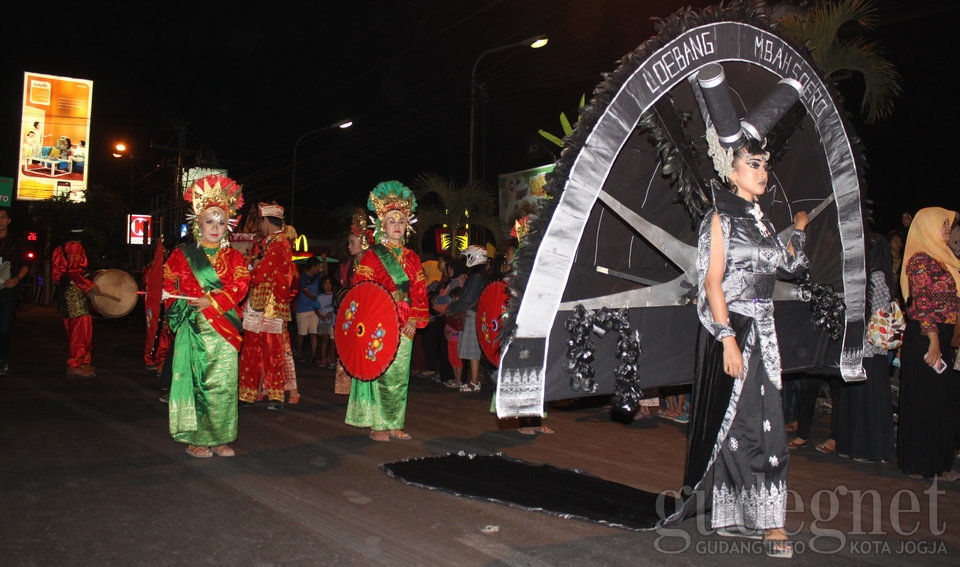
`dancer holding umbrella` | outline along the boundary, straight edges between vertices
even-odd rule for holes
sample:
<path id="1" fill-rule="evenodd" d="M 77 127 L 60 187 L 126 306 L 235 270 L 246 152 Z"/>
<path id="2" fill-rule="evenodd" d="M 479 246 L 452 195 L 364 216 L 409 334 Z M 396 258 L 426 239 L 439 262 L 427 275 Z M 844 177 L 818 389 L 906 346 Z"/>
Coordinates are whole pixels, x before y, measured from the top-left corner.
<path id="1" fill-rule="evenodd" d="M 345 422 L 349 425 L 371 429 L 370 438 L 375 441 L 408 440 L 412 437 L 403 431 L 409 380 L 412 340 L 417 328 L 425 326 L 429 320 L 426 286 L 420 260 L 416 253 L 404 246 L 412 225 L 417 202 L 411 190 L 398 181 L 386 181 L 377 185 L 368 198 L 368 208 L 376 214 L 374 239 L 377 243 L 366 250 L 355 268 L 354 281 L 358 287 L 369 281 L 378 283 L 391 295 L 396 307 L 395 328 L 392 321 L 384 323 L 382 328 L 388 341 L 391 334 L 400 334 L 396 354 L 377 380 L 352 380 Z M 358 349 L 340 348 L 345 336 L 365 340 L 376 332 L 376 327 L 345 315 L 352 305 L 362 310 L 361 302 L 353 301 L 349 291 L 341 303 L 337 319 L 336 340 L 345 368 L 356 378 L 355 369 L 362 361 L 349 359 Z M 376 358 L 379 353 L 371 349 L 366 356 Z M 348 333 L 343 333 L 344 327 L 351 325 Z"/>

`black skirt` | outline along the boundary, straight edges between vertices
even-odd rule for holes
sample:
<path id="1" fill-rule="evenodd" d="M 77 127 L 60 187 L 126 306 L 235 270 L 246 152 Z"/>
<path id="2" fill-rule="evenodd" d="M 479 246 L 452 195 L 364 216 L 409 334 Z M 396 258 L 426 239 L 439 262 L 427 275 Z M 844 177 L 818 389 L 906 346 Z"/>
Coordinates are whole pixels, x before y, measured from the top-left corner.
<path id="1" fill-rule="evenodd" d="M 952 470 L 956 448 L 956 401 L 958 376 L 952 368 L 953 362 L 950 346 L 955 325 L 938 324 L 938 333 L 943 357 L 949 368 L 944 373 L 938 374 L 922 360 L 929 346 L 929 339 L 920 333 L 920 324 L 915 321 L 908 321 L 901 353 L 900 406 L 897 453 L 898 467 L 907 474 L 919 474 L 930 477 Z"/>

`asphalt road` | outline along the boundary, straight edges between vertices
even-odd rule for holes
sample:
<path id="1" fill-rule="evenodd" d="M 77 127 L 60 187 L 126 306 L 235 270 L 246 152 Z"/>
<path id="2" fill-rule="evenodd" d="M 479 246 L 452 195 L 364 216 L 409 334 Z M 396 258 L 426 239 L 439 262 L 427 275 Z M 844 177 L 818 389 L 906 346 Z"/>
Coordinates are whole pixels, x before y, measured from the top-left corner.
<path id="1" fill-rule="evenodd" d="M 573 469 L 653 492 L 677 488 L 682 475 L 685 432 L 681 426 L 659 419 L 613 423 L 600 403 L 561 404 L 551 408 L 547 422 L 557 434 L 526 437 L 489 413 L 490 384 L 480 393 L 461 394 L 425 379 L 413 379 L 406 427 L 414 441 L 378 443 L 343 422 L 346 397 L 333 395 L 332 371 L 300 365 L 301 404 L 276 413 L 261 407 L 242 408 L 236 458 L 194 459 L 168 437 L 165 405 L 158 402 L 157 380 L 142 364 L 143 329 L 133 318 L 95 321 L 95 379 L 73 380 L 64 378 L 65 342 L 62 324 L 53 307 L 27 304 L 18 311 L 9 375 L 0 379 L 0 566 L 172 565 L 453 565 L 457 566 L 664 565 L 766 565 L 772 561 L 740 541 L 716 536 L 696 519 L 685 521 L 679 533 L 636 532 L 406 485 L 380 471 L 379 464 L 408 458 L 457 452 L 492 454 Z M 794 508 L 787 520 L 800 550 L 790 565 L 955 565 L 960 548 L 960 485 L 939 485 L 940 494 L 929 494 L 929 484 L 907 478 L 890 465 L 855 463 L 805 449 L 793 454 L 790 477 Z M 851 500 L 856 491 L 876 490 L 877 502 Z"/>

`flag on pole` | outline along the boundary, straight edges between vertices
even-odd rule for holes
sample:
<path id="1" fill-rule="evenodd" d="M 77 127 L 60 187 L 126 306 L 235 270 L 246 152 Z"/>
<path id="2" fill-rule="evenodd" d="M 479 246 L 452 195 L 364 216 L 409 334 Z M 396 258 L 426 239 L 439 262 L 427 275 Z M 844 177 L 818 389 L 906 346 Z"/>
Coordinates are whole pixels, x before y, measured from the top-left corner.
<path id="1" fill-rule="evenodd" d="M 163 279 L 164 249 L 162 239 L 157 239 L 157 243 L 154 256 L 144 276 L 145 296 L 145 312 L 146 330 L 144 360 L 147 365 L 158 365 L 164 361 L 154 360 L 154 351 L 156 343 L 160 316 Z"/>

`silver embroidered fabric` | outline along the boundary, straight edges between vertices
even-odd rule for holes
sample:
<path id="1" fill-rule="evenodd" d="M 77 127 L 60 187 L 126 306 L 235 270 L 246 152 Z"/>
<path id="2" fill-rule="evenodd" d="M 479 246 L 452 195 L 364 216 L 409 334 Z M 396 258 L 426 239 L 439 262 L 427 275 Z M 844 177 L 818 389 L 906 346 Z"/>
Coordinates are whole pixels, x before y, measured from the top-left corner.
<path id="1" fill-rule="evenodd" d="M 745 490 L 736 490 L 725 484 L 714 487 L 712 495 L 713 503 L 711 523 L 713 529 L 731 526 L 746 526 L 753 530 L 762 530 L 783 527 L 785 523 L 787 492 L 786 482 L 780 482 L 768 486 L 760 483 Z"/>
<path id="2" fill-rule="evenodd" d="M 707 300 L 704 282 L 710 259 L 711 229 L 714 215 L 719 215 L 726 258 L 726 268 L 722 286 L 727 302 L 728 310 L 752 318 L 755 324 L 741 347 L 744 367 L 748 367 L 750 354 L 758 339 L 764 367 L 770 380 L 777 389 L 781 388 L 779 351 L 775 329 L 771 285 L 769 295 L 759 294 L 756 282 L 764 277 L 774 278 L 779 272 L 798 277 L 808 266 L 808 260 L 803 250 L 806 236 L 803 231 L 794 231 L 789 239 L 795 253 L 791 254 L 777 236 L 773 226 L 765 216 L 761 222 L 767 229 L 765 234 L 759 229 L 757 220 L 750 213 L 752 204 L 733 194 L 717 190 L 714 195 L 716 207 L 705 216 L 699 232 L 697 266 L 698 274 L 698 315 L 703 325 L 719 340 L 734 334 L 730 326 L 714 320 Z"/>

